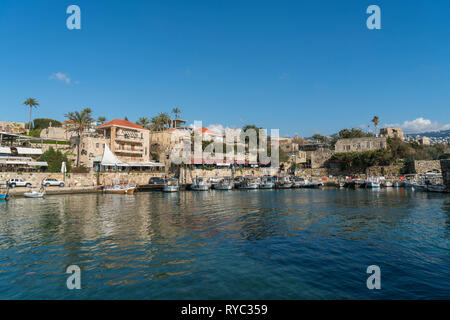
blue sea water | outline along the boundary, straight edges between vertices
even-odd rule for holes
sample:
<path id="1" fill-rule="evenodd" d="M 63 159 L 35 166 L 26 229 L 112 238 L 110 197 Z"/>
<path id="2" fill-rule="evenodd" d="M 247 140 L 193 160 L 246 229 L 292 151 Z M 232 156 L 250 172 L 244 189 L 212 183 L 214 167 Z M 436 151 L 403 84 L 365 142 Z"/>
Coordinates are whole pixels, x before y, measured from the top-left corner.
<path id="1" fill-rule="evenodd" d="M 381 190 L 291 189 L 287 190 L 271 190 L 184 192 L 169 194 L 156 192 L 138 193 L 132 196 L 93 194 L 58 196 L 49 196 L 45 199 L 15 199 L 0 203 L 0 299 L 450 299 L 450 199 L 448 195 L 421 193 L 403 189 Z M 81 269 L 81 290 L 69 290 L 66 286 L 68 265 L 78 265 Z M 372 264 L 381 268 L 381 290 L 369 290 L 366 285 L 367 269 Z"/>

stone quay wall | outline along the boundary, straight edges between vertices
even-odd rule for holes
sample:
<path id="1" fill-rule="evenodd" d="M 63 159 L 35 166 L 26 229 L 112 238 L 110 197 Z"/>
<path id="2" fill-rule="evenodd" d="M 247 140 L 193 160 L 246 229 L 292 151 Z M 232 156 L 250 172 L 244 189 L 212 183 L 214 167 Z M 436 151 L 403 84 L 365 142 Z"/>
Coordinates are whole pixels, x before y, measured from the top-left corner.
<path id="1" fill-rule="evenodd" d="M 441 165 L 440 160 L 415 160 L 413 164 L 413 172 L 411 173 L 423 174 L 427 172 L 434 171 L 441 171 Z"/>

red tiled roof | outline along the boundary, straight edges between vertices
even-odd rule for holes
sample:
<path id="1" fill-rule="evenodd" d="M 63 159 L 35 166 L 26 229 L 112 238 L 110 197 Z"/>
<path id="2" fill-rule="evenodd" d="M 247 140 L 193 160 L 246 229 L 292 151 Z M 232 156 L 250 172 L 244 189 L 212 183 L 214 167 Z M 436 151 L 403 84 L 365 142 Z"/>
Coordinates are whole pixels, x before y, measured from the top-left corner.
<path id="1" fill-rule="evenodd" d="M 148 130 L 143 127 L 135 123 L 125 120 L 117 119 L 115 119 L 98 126 L 98 128 L 113 126 L 117 126 L 134 128 L 137 129 L 146 130 Z"/>
<path id="2" fill-rule="evenodd" d="M 217 136 L 221 136 L 221 135 L 205 127 L 203 127 L 193 130 L 196 132 L 200 131 L 203 134 L 213 135 Z"/>

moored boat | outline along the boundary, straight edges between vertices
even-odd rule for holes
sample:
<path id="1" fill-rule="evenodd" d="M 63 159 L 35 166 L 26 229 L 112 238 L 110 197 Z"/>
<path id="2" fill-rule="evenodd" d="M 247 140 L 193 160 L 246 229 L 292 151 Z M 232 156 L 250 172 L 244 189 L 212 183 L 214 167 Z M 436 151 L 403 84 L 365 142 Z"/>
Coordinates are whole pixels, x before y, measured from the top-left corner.
<path id="1" fill-rule="evenodd" d="M 202 178 L 196 178 L 193 181 L 192 185 L 191 183 L 191 190 L 198 191 L 207 191 L 209 190 L 211 186 Z"/>
<path id="2" fill-rule="evenodd" d="M 244 179 L 238 186 L 239 189 L 245 189 L 249 190 L 250 189 L 258 189 L 259 187 L 259 183 L 257 179 L 253 177 L 245 177 Z"/>
<path id="3" fill-rule="evenodd" d="M 368 188 L 380 188 L 381 184 L 379 179 L 372 177 L 365 182 L 365 187 Z"/>
<path id="4" fill-rule="evenodd" d="M 219 181 L 219 182 L 214 185 L 214 189 L 219 190 L 232 190 L 234 186 L 233 182 L 230 178 L 226 178 Z"/>
<path id="5" fill-rule="evenodd" d="M 287 189 L 292 188 L 293 184 L 290 180 L 289 177 L 285 176 L 283 177 L 277 177 L 276 186 L 277 189 Z"/>
<path id="6" fill-rule="evenodd" d="M 45 191 L 40 192 L 36 191 L 32 191 L 30 192 L 26 192 L 24 193 L 24 197 L 29 198 L 44 198 L 46 193 L 45 192 Z"/>
<path id="7" fill-rule="evenodd" d="M 263 177 L 259 186 L 260 189 L 270 189 L 274 188 L 275 184 L 273 178 L 269 176 L 264 176 L 266 177 Z"/>
<path id="8" fill-rule="evenodd" d="M 117 185 L 108 186 L 104 187 L 103 191 L 106 193 L 111 194 L 125 194 L 129 195 L 134 194 L 135 191 L 137 187 L 136 185 L 123 185 L 115 184 Z"/>
<path id="9" fill-rule="evenodd" d="M 162 190 L 164 191 L 162 192 L 178 192 L 180 188 L 179 185 L 178 179 L 174 178 L 169 178 L 165 183 Z"/>

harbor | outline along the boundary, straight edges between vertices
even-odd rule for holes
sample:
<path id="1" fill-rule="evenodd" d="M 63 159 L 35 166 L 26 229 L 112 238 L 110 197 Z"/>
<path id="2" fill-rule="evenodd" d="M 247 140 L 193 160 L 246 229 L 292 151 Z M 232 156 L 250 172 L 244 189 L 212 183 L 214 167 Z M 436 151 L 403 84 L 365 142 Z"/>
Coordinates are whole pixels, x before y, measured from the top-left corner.
<path id="1" fill-rule="evenodd" d="M 410 188 L 340 189 L 324 187 L 320 189 L 288 189 L 219 191 L 142 192 L 126 195 L 98 193 L 49 196 L 42 199 L 16 198 L 12 201 L 0 202 L 0 256 L 1 282 L 9 284 L 0 290 L 0 298 L 17 299 L 340 299 L 448 299 L 448 250 L 450 203 L 449 195 L 414 191 Z M 366 266 L 378 264 L 383 272 L 383 289 L 375 293 L 366 289 Z M 67 290 L 65 268 L 72 263 L 80 266 L 82 273 L 82 290 Z"/>

